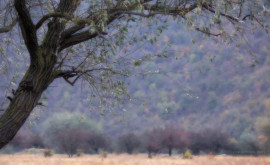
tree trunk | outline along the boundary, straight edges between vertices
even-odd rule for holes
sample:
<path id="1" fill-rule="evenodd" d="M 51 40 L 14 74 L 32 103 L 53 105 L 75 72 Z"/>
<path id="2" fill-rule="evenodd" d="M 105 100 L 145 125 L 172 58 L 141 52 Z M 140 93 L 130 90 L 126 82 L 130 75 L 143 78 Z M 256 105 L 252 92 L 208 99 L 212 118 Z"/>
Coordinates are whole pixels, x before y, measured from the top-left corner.
<path id="1" fill-rule="evenodd" d="M 170 146 L 168 149 L 169 153 L 169 156 L 173 155 L 172 154 L 172 148 Z"/>
<path id="2" fill-rule="evenodd" d="M 23 125 L 36 105 L 37 105 L 40 98 L 42 94 L 51 83 L 54 79 L 53 70 L 55 63 L 55 59 L 54 55 L 46 55 L 45 51 L 42 53 L 37 54 L 38 59 L 38 63 L 31 64 L 20 83 L 19 86 L 15 92 L 13 97 L 8 107 L 4 113 L 0 118 L 0 149 L 4 147 L 7 143 L 11 141 L 18 131 Z"/>
<path id="3" fill-rule="evenodd" d="M 148 158 L 152 158 L 152 154 L 151 150 L 148 150 Z"/>
<path id="4" fill-rule="evenodd" d="M 53 18 L 48 24 L 48 29 L 46 34 L 40 46 L 38 42 L 37 31 L 39 27 L 34 24 L 30 13 L 28 9 L 26 0 L 14 0 L 14 6 L 17 12 L 19 24 L 25 44 L 28 50 L 30 57 L 31 64 L 20 83 L 18 88 L 14 94 L 14 96 L 5 112 L 0 118 L 0 149 L 6 145 L 10 141 L 11 141 L 18 131 L 22 126 L 34 108 L 37 104 L 42 94 L 46 89 L 52 82 L 56 77 L 54 69 L 57 59 L 56 55 L 59 53 L 61 33 L 65 30 L 65 21 L 61 21 L 57 18 Z M 72 15 L 80 4 L 82 0 L 60 0 L 60 1 L 55 11 L 68 15 Z"/>

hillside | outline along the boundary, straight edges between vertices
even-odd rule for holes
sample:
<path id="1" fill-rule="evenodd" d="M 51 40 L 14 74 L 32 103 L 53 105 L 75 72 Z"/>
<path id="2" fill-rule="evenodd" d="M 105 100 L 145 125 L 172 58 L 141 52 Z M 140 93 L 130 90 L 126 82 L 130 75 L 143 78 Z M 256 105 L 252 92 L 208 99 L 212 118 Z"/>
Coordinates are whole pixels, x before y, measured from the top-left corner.
<path id="1" fill-rule="evenodd" d="M 26 124 L 26 126 L 32 126 L 31 131 L 39 130 L 44 120 L 59 111 L 82 111 L 96 121 L 101 123 L 104 128 L 104 132 L 110 135 L 117 135 L 122 133 L 131 131 L 140 132 L 148 128 L 159 127 L 167 123 L 171 123 L 176 124 L 184 129 L 193 130 L 203 129 L 208 127 L 217 128 L 224 130 L 231 136 L 238 137 L 244 132 L 257 133 L 255 125 L 257 118 L 264 115 L 266 109 L 264 105 L 265 100 L 270 97 L 270 81 L 269 77 L 270 69 L 270 62 L 269 49 L 270 37 L 262 32 L 258 32 L 252 35 L 245 37 L 248 42 L 241 40 L 224 42 L 216 42 L 217 38 L 208 38 L 197 32 L 192 31 L 190 32 L 184 28 L 177 25 L 171 25 L 159 38 L 158 42 L 150 44 L 136 52 L 134 56 L 139 56 L 140 53 L 155 52 L 155 50 L 162 48 L 167 42 L 172 45 L 167 48 L 167 54 L 165 58 L 157 57 L 150 61 L 141 63 L 141 66 L 136 66 L 136 74 L 126 79 L 131 99 L 123 104 L 111 109 L 98 109 L 89 105 L 89 91 L 87 86 L 83 82 L 79 83 L 73 88 L 61 80 L 57 81 L 49 88 L 41 101 L 45 103 L 46 107 L 38 107 Z M 11 78 L 10 74 L 3 77 L 1 85 L 6 86 Z M 4 93 L 4 87 L 0 90 Z M 26 66 L 20 66 L 22 69 Z M 20 75 L 15 78 L 19 79 Z M 10 94 L 6 91 L 6 95 Z M 11 73 L 15 71 L 8 71 Z"/>

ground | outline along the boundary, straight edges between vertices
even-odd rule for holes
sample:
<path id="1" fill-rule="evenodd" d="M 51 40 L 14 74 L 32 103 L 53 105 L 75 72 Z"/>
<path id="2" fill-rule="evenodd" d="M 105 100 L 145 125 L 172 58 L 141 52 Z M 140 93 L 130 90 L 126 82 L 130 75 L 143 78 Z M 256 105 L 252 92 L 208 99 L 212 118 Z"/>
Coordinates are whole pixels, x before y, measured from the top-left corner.
<path id="1" fill-rule="evenodd" d="M 122 154 L 118 155 L 114 154 L 109 154 L 107 158 L 103 158 L 99 155 L 85 155 L 78 157 L 69 158 L 65 155 L 53 155 L 52 157 L 46 158 L 41 154 L 15 154 L 13 155 L 0 155 L 0 165 L 270 165 L 270 157 L 262 156 L 257 157 L 247 156 L 235 157 L 237 156 L 195 156 L 191 159 L 184 159 L 180 156 L 175 155 L 171 157 L 164 155 L 160 155 L 156 156 L 151 159 L 147 159 L 147 155 L 143 154 L 130 155 Z"/>

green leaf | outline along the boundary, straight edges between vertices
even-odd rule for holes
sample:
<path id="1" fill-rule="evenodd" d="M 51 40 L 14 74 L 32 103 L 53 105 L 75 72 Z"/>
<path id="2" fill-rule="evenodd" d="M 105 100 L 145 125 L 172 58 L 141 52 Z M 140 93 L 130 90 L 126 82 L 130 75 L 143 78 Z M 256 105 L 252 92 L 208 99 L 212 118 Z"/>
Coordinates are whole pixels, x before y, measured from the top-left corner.
<path id="1" fill-rule="evenodd" d="M 134 62 L 134 66 L 140 66 L 142 64 L 141 60 L 138 60 Z"/>

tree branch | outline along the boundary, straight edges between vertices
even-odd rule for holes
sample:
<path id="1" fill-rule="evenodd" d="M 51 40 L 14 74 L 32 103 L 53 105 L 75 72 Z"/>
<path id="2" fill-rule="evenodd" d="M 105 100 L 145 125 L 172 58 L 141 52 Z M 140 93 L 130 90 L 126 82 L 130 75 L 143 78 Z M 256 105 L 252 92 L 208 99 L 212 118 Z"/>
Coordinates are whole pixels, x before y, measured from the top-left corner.
<path id="1" fill-rule="evenodd" d="M 62 33 L 61 38 L 66 38 L 70 36 L 80 30 L 84 28 L 86 23 L 86 21 L 84 20 L 79 20 L 76 25 L 73 26 L 67 29 Z"/>
<path id="2" fill-rule="evenodd" d="M 57 78 L 64 77 L 71 78 L 77 76 L 81 74 L 89 73 L 95 71 L 105 71 L 116 72 L 114 71 L 110 68 L 92 68 L 94 69 L 82 70 L 69 70 L 61 71 L 57 71 L 57 73 L 55 77 Z"/>
<path id="3" fill-rule="evenodd" d="M 38 102 L 37 105 L 37 106 L 41 106 L 46 107 L 42 102 Z"/>
<path id="4" fill-rule="evenodd" d="M 162 5 L 145 3 L 152 1 L 150 0 L 146 1 L 140 1 L 141 5 L 143 6 L 146 13 L 140 12 L 136 12 L 132 5 L 125 8 L 121 7 L 116 7 L 108 9 L 100 9 L 106 11 L 109 16 L 109 21 L 104 23 L 108 25 L 113 21 L 117 19 L 123 15 L 130 15 L 142 17 L 152 17 L 156 15 L 166 15 L 183 16 L 197 8 L 199 4 L 197 3 L 192 4 L 188 4 L 183 2 L 174 6 L 168 4 Z M 94 17 L 91 19 L 80 20 L 77 25 L 70 28 L 63 32 L 61 46 L 60 51 L 66 48 L 80 43 L 91 39 L 97 37 L 99 32 L 91 32 L 87 30 L 77 33 L 80 29 L 81 30 L 86 27 L 85 24 L 90 21 L 97 21 L 97 18 Z M 243 19 L 238 18 L 231 15 L 227 14 L 221 12 L 220 15 L 230 20 L 230 21 L 239 22 L 243 21 Z M 213 13 L 217 12 L 212 6 L 206 3 L 201 4 L 202 8 Z M 206 32 L 200 29 L 196 28 L 195 30 L 202 32 L 208 35 L 219 36 L 223 34 L 223 33 L 214 34 L 209 32 Z M 263 27 L 261 23 L 255 18 L 259 24 Z"/>
<path id="5" fill-rule="evenodd" d="M 95 21 L 94 22 L 98 21 L 97 18 L 93 17 L 94 16 L 89 15 L 87 18 L 79 20 L 78 21 L 73 27 L 71 27 L 63 32 L 62 34 L 62 38 L 66 38 L 69 37 L 75 33 L 81 30 L 86 27 L 86 25 L 91 23 L 91 21 Z M 119 8 L 119 7 L 123 1 L 122 0 L 118 0 L 116 6 L 115 4 L 115 8 L 109 9 L 101 9 L 99 10 L 107 11 L 109 15 L 110 15 L 116 11 L 122 10 L 125 11 L 129 8 L 122 9 L 124 8 Z M 148 2 L 153 1 L 151 0 L 140 0 L 140 3 L 143 4 L 147 3 Z"/>
<path id="6" fill-rule="evenodd" d="M 161 12 L 156 14 L 158 14 L 169 15 L 167 14 L 172 15 L 172 14 L 177 15 L 184 15 L 188 13 L 198 7 L 198 5 L 196 4 L 191 5 L 187 7 L 186 8 L 183 4 L 182 7 L 178 6 L 172 7 L 166 6 L 162 7 L 154 5 L 144 4 L 145 9 L 151 13 L 152 12 Z"/>
<path id="7" fill-rule="evenodd" d="M 63 77 L 65 81 L 71 85 L 71 86 L 75 86 L 74 85 L 78 80 L 79 78 L 85 74 L 92 72 L 96 70 L 105 70 L 108 68 L 100 68 L 98 69 L 91 69 L 83 71 L 82 70 L 72 71 L 66 71 L 62 72 L 60 77 Z M 77 77 L 73 80 L 70 80 L 70 78 L 75 77 L 75 76 Z"/>
<path id="8" fill-rule="evenodd" d="M 14 3 L 14 5 L 18 14 L 19 18 L 20 27 L 22 32 L 22 35 L 24 39 L 26 45 L 30 54 L 31 60 L 32 63 L 37 57 L 35 56 L 36 54 L 36 50 L 38 46 L 37 38 L 36 33 L 35 26 L 32 21 L 30 14 L 26 6 L 26 4 L 25 0 L 15 0 Z"/>
<path id="9" fill-rule="evenodd" d="M 233 21 L 238 22 L 242 21 L 242 20 L 238 18 L 224 13 L 220 12 L 220 15 L 229 19 Z M 214 9 L 210 6 L 206 5 L 202 5 L 203 8 L 213 13 L 217 12 L 214 10 L 216 9 Z"/>
<path id="10" fill-rule="evenodd" d="M 259 25 L 266 31 L 267 34 L 268 32 L 268 30 L 267 29 L 259 19 L 253 15 L 247 14 L 249 15 L 244 16 L 242 19 L 240 18 L 235 17 L 231 15 L 225 14 L 221 12 L 220 15 L 229 19 L 233 21 L 238 22 L 245 21 L 248 17 L 253 18 L 254 18 Z M 205 9 L 213 13 L 215 13 L 215 10 L 211 7 L 204 5 L 203 4 L 204 9 Z M 240 11 L 239 16 L 241 16 L 242 12 L 242 4 L 240 7 Z"/>
<path id="11" fill-rule="evenodd" d="M 60 43 L 61 45 L 59 51 L 63 51 L 62 50 L 69 47 L 80 43 L 85 41 L 89 40 L 98 36 L 98 33 L 97 32 L 93 32 L 93 33 L 88 30 L 81 32 L 71 36 L 66 39 L 61 43 Z"/>
<path id="12" fill-rule="evenodd" d="M 18 19 L 17 18 L 15 19 L 8 25 L 0 28 L 0 33 L 5 33 L 11 31 L 9 30 L 13 30 L 12 29 L 17 23 Z"/>
<path id="13" fill-rule="evenodd" d="M 65 81 L 71 85 L 71 86 L 75 86 L 74 85 L 77 81 L 83 74 L 78 75 L 73 81 L 70 81 L 68 77 L 63 77 Z"/>
<path id="14" fill-rule="evenodd" d="M 267 34 L 268 32 L 268 30 L 258 18 L 253 15 L 247 14 L 249 15 L 244 16 L 242 19 L 244 22 L 248 17 L 252 19 L 252 18 L 256 20 L 256 21 L 266 32 Z"/>
<path id="15" fill-rule="evenodd" d="M 86 74 L 87 75 L 92 72 L 97 71 L 108 71 L 114 73 L 117 73 L 117 72 L 114 71 L 113 69 L 109 68 L 92 68 L 94 69 L 82 70 L 74 70 L 56 71 L 55 78 L 62 78 L 60 77 L 64 78 L 65 81 L 71 85 L 74 86 L 74 85 L 80 77 Z M 70 80 L 70 78 L 74 78 L 72 77 L 77 77 L 73 80 Z M 122 73 L 119 73 L 117 74 L 120 74 Z"/>
<path id="16" fill-rule="evenodd" d="M 98 22 L 97 18 L 93 17 L 95 18 L 91 18 L 91 16 L 86 17 L 85 19 L 81 19 L 76 22 L 76 25 L 73 26 L 67 29 L 62 33 L 61 38 L 64 39 L 69 37 L 77 32 L 81 30 L 90 24 L 92 23 L 90 22 Z"/>
<path id="17" fill-rule="evenodd" d="M 86 23 L 90 22 L 90 19 L 84 19 L 79 21 L 80 23 L 77 25 L 63 32 L 62 37 L 62 42 L 60 43 L 60 47 L 59 51 L 61 51 L 64 49 L 69 47 L 80 43 L 94 38 L 101 35 L 107 35 L 107 33 L 100 31 L 91 32 L 88 30 L 87 30 L 77 33 L 76 32 L 84 28 Z M 106 23 L 108 25 L 118 18 L 117 15 L 114 15 L 110 17 Z M 97 18 L 93 18 L 93 20 L 98 21 Z M 73 34 L 74 33 L 76 34 Z"/>
<path id="18" fill-rule="evenodd" d="M 208 35 L 209 36 L 213 36 L 217 37 L 222 35 L 224 33 L 215 33 L 217 34 L 209 32 L 201 29 L 199 28 L 195 28 L 195 30 L 203 33 Z"/>
<path id="19" fill-rule="evenodd" d="M 48 23 L 48 30 L 46 35 L 41 46 L 42 47 L 50 47 L 54 53 L 58 53 L 59 51 L 60 45 L 59 47 L 62 32 L 64 31 L 66 23 L 66 21 L 61 21 L 57 18 L 61 15 L 62 16 L 66 16 L 63 18 L 71 18 L 73 14 L 81 2 L 81 0 L 60 0 L 60 1 L 55 13 L 60 13 L 60 15 L 56 14 L 49 15 L 43 19 L 41 19 L 40 24 L 41 24 L 49 18 L 52 17 L 54 18 Z M 37 27 L 41 25 L 37 24 L 38 25 Z"/>
<path id="20" fill-rule="evenodd" d="M 49 14 L 48 14 L 42 17 L 38 22 L 35 27 L 36 27 L 36 31 L 37 30 L 41 27 L 44 22 L 50 18 L 57 18 L 55 17 L 64 18 L 70 20 L 73 18 L 69 15 L 62 13 L 51 13 Z"/>
<path id="21" fill-rule="evenodd" d="M 140 13 L 132 11 L 132 10 L 128 11 L 128 9 L 119 8 L 107 9 L 102 9 L 107 11 L 109 16 L 109 20 L 105 23 L 108 25 L 116 19 L 125 14 L 138 16 L 143 17 L 150 17 L 154 16 L 158 14 L 167 15 L 184 15 L 191 11 L 197 7 L 197 5 L 192 5 L 186 8 L 177 9 L 173 8 L 169 9 L 168 8 L 164 9 L 158 8 L 155 6 L 145 4 L 145 7 L 149 13 L 149 14 Z M 102 34 L 103 32 L 92 32 L 92 33 L 88 30 L 82 31 L 84 32 L 76 33 L 76 32 L 84 28 L 86 23 L 90 21 L 89 19 L 79 20 L 79 24 L 63 32 L 62 36 L 62 40 L 63 40 L 61 44 L 60 51 L 66 48 L 80 43 L 91 39 L 97 37 L 100 33 Z M 98 20 L 95 18 L 91 19 L 94 20 Z"/>

